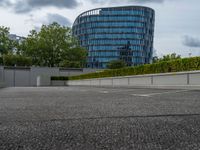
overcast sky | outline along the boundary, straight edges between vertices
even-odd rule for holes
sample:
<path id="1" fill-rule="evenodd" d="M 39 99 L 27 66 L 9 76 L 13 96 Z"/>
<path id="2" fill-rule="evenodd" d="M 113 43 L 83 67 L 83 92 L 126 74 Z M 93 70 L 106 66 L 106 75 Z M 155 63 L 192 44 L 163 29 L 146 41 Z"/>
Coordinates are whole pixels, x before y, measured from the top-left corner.
<path id="1" fill-rule="evenodd" d="M 42 24 L 47 24 L 51 23 L 55 21 L 63 25 L 71 26 L 76 17 L 81 13 L 90 9 L 101 7 L 113 6 L 136 5 L 148 6 L 154 9 L 156 13 L 156 17 L 155 38 L 154 47 L 157 51 L 157 55 L 162 56 L 162 55 L 175 52 L 185 57 L 191 52 L 193 56 L 200 55 L 200 0 L 0 0 L 0 26 L 5 26 L 10 27 L 11 33 L 16 34 L 22 36 L 27 36 L 30 30 L 34 28 L 39 29 Z"/>

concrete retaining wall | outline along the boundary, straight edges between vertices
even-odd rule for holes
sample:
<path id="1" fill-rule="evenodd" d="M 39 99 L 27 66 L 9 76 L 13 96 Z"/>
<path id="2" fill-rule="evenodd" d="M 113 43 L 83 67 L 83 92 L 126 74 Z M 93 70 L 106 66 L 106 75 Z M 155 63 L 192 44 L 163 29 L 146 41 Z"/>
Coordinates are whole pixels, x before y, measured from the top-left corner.
<path id="1" fill-rule="evenodd" d="M 0 66 L 0 88 L 4 87 L 3 76 L 3 70 L 4 72 L 3 67 Z"/>
<path id="2" fill-rule="evenodd" d="M 53 76 L 70 76 L 84 74 L 98 71 L 99 70 L 91 69 L 75 69 L 59 68 L 53 67 L 55 68 L 41 67 L 8 67 L 0 66 L 0 83 L 4 82 L 6 87 L 22 87 L 37 86 L 37 78 L 39 82 L 39 78 L 40 79 L 40 83 L 38 83 L 39 86 L 50 86 L 51 84 L 50 77 Z M 52 83 L 56 86 L 60 85 L 64 85 L 65 82 L 61 83 L 57 83 Z"/>
<path id="3" fill-rule="evenodd" d="M 116 87 L 125 86 L 144 87 L 153 87 L 162 86 L 167 87 L 171 86 L 175 87 L 178 86 L 184 88 L 189 86 L 193 86 L 200 87 L 200 71 L 180 72 L 176 73 L 154 74 L 145 75 L 129 76 L 117 77 L 109 78 L 91 79 L 85 80 L 67 81 L 69 82 L 61 81 L 50 81 L 50 76 L 67 76 L 78 75 L 97 71 L 99 70 L 85 69 L 67 69 L 40 67 L 22 68 L 8 67 L 4 67 L 0 66 L 0 87 L 9 86 L 9 87 L 30 86 L 37 86 L 37 79 L 39 76 L 41 81 L 40 86 L 63 86 L 67 85 L 88 86 L 107 86 Z"/>
<path id="4" fill-rule="evenodd" d="M 59 68 L 50 68 L 46 67 L 40 68 L 42 67 L 35 67 L 37 68 L 33 67 L 35 68 L 31 68 L 31 86 L 37 86 L 37 80 L 40 76 L 40 84 L 39 86 L 44 86 L 49 86 L 51 82 L 50 81 L 51 76 L 59 76 Z M 67 71 L 66 76 L 68 73 Z"/>
<path id="5" fill-rule="evenodd" d="M 64 81 L 51 81 L 51 86 L 66 86 L 66 82 Z"/>
<path id="6" fill-rule="evenodd" d="M 68 81 L 67 84 L 70 85 L 76 85 L 83 86 L 81 85 L 88 86 L 110 86 L 114 87 L 125 86 L 129 86 L 144 87 L 142 86 L 149 87 L 153 87 L 160 86 L 167 87 L 171 86 L 176 87 L 180 86 L 183 88 L 184 88 L 188 86 L 193 86 L 200 87 L 200 71 L 191 71 L 187 72 L 170 73 L 158 74 L 141 75 L 131 76 L 126 76 L 120 77 L 106 78 L 92 79 L 84 80 Z"/>
<path id="7" fill-rule="evenodd" d="M 4 71 L 3 67 L 0 66 L 0 82 L 3 82 L 3 71 Z"/>

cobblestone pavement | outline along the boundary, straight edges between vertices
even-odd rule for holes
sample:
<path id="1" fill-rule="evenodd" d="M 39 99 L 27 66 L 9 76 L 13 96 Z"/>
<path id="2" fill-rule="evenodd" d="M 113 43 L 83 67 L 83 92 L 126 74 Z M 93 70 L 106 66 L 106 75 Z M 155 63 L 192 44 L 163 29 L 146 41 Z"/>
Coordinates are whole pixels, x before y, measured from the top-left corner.
<path id="1" fill-rule="evenodd" d="M 0 89 L 0 150 L 49 150 L 53 149 L 58 150 L 66 149 L 73 150 L 94 150 L 98 149 L 113 150 L 124 150 L 128 149 L 139 150 L 200 150 L 200 91 L 190 90 L 174 90 L 152 89 L 111 88 L 72 87 L 45 87 L 43 88 L 10 88 Z"/>

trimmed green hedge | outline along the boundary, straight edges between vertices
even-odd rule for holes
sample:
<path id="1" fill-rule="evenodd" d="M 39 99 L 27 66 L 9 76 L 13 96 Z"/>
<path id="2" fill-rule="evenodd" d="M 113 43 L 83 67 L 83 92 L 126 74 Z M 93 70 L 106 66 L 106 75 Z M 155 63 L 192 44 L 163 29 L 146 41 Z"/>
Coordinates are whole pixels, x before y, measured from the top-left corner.
<path id="1" fill-rule="evenodd" d="M 152 64 L 143 65 L 134 67 L 130 67 L 119 69 L 110 70 L 106 70 L 102 72 L 85 74 L 83 75 L 69 77 L 69 80 L 74 80 L 87 79 L 96 78 L 113 77 L 120 76 L 139 75 L 149 74 L 162 73 L 172 72 L 189 71 L 200 70 L 200 57 L 193 57 L 191 58 L 187 58 L 170 61 L 163 62 Z"/>
<path id="2" fill-rule="evenodd" d="M 53 76 L 52 78 L 51 76 L 51 81 L 65 81 L 69 80 L 69 77 L 61 76 Z"/>
<path id="3" fill-rule="evenodd" d="M 8 55 L 3 55 L 3 65 L 8 66 L 16 66 L 14 65 L 19 66 L 31 66 L 32 64 L 32 62 L 31 58 L 20 55 L 6 54 Z"/>

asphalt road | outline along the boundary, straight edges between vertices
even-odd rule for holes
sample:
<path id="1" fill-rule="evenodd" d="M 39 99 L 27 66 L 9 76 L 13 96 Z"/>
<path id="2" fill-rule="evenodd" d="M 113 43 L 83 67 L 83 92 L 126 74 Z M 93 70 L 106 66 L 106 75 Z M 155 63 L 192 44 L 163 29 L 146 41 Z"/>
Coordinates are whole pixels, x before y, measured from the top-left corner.
<path id="1" fill-rule="evenodd" d="M 0 89 L 0 150 L 60 150 L 64 149 L 75 150 L 94 150 L 99 149 L 112 150 L 124 150 L 128 149 L 139 150 L 200 150 L 200 91 L 190 90 L 173 90 L 117 88 L 102 88 L 80 87 L 50 87 L 48 88 L 12 88 Z"/>

